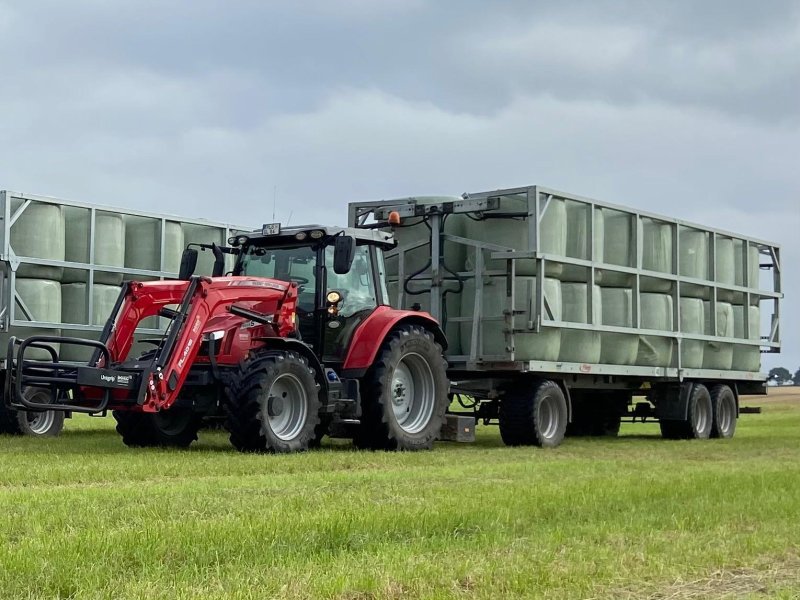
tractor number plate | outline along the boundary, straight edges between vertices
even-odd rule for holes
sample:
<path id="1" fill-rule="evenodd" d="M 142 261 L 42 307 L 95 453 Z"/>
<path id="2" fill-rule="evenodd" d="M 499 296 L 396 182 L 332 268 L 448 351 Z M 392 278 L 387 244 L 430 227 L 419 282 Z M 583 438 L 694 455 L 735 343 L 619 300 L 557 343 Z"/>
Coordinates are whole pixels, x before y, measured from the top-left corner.
<path id="1" fill-rule="evenodd" d="M 262 235 L 266 236 L 279 235 L 280 233 L 280 223 L 272 223 L 268 224 L 264 224 L 262 227 Z"/>

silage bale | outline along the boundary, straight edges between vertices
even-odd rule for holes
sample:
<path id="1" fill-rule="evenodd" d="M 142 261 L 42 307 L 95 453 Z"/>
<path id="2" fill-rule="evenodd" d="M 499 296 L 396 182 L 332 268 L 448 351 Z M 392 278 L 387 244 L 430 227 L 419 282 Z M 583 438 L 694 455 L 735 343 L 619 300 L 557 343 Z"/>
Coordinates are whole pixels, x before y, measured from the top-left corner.
<path id="1" fill-rule="evenodd" d="M 561 331 L 556 328 L 543 328 L 539 333 L 529 332 L 515 333 L 515 359 L 520 360 L 531 360 L 554 361 L 558 360 L 561 340 Z M 483 287 L 481 317 L 500 317 L 507 308 L 506 277 L 486 278 Z M 536 284 L 536 277 L 520 276 L 516 280 L 515 309 L 525 311 L 515 317 L 516 326 L 521 329 L 532 319 L 530 304 Z M 483 344 L 483 352 L 479 351 L 479 355 L 506 355 L 505 323 L 501 320 L 482 322 Z M 552 320 L 561 320 L 562 310 L 561 283 L 555 278 L 545 278 L 543 286 L 544 297 L 552 313 Z M 475 281 L 471 279 L 464 282 L 464 289 L 461 296 L 462 300 L 461 315 L 468 316 L 475 313 Z M 462 323 L 461 336 L 462 351 L 466 354 L 470 352 L 472 333 L 472 322 Z"/>
<path id="2" fill-rule="evenodd" d="M 15 307 L 15 319 L 22 321 L 35 321 L 51 323 L 61 323 L 61 287 L 58 281 L 34 278 L 16 278 L 16 290 L 21 300 L 30 311 L 30 316 L 25 315 L 18 301 Z M 0 334 L 0 356 L 6 356 L 9 339 L 12 335 L 19 339 L 24 339 L 34 336 L 57 336 L 61 334 L 60 329 L 36 328 L 17 326 L 12 333 L 6 333 Z M 32 348 L 25 353 L 25 359 L 48 360 L 53 360 L 47 351 Z M 58 351 L 58 344 L 51 344 Z"/>
<path id="3" fill-rule="evenodd" d="M 607 326 L 626 327 L 633 327 L 632 298 L 632 290 L 624 288 L 602 287 L 601 291 L 602 303 L 602 324 Z M 603 332 L 602 336 L 601 351 L 601 363 L 624 365 L 631 365 L 635 363 L 638 351 L 638 336 L 633 334 L 613 333 Z"/>
<path id="4" fill-rule="evenodd" d="M 670 295 L 654 293 L 641 293 L 640 299 L 641 328 L 669 332 L 673 332 L 673 300 Z M 669 367 L 673 359 L 674 341 L 671 337 L 649 336 L 639 336 L 639 343 L 636 364 L 642 366 Z"/>
<path id="5" fill-rule="evenodd" d="M 673 274 L 673 255 L 672 251 L 673 239 L 673 225 L 669 223 L 650 218 L 642 217 L 642 269 L 667 274 Z M 672 281 L 646 277 L 642 277 L 640 283 L 641 290 L 646 292 L 667 293 L 672 290 Z"/>
<path id="6" fill-rule="evenodd" d="M 599 332 L 565 329 L 561 333 L 561 341 L 559 357 L 560 362 L 595 363 L 600 362 L 602 337 Z M 588 283 L 561 283 L 562 307 L 562 320 L 567 322 L 582 323 L 588 323 Z M 594 324 L 599 325 L 602 321 L 602 295 L 599 286 L 595 285 L 593 289 L 593 304 L 592 308 Z"/>
<path id="7" fill-rule="evenodd" d="M 680 302 L 680 316 L 681 332 L 689 334 L 705 334 L 705 316 L 703 300 L 698 298 L 689 298 L 681 297 Z M 703 364 L 705 341 L 683 339 L 681 343 L 681 367 L 686 368 L 701 368 Z"/>
<path id="8" fill-rule="evenodd" d="M 99 266 L 125 267 L 125 223 L 122 214 L 109 212 L 97 211 L 95 217 L 95 237 L 94 264 Z M 66 244 L 65 255 L 67 262 L 88 263 L 90 250 L 90 210 L 73 207 L 65 207 Z M 95 271 L 94 282 L 102 284 L 117 285 L 123 281 L 123 273 Z M 76 269 L 66 269 L 62 281 L 67 283 L 88 281 L 88 271 Z"/>
<path id="9" fill-rule="evenodd" d="M 121 291 L 120 286 L 97 284 L 93 285 L 93 299 L 92 322 L 90 323 L 87 317 L 87 285 L 83 283 L 70 283 L 61 285 L 62 301 L 62 320 L 67 330 L 69 324 L 89 324 L 103 327 L 112 312 Z M 84 362 L 89 360 L 94 348 L 65 344 L 60 355 L 61 360 L 78 361 Z M 98 340 L 99 332 L 76 331 L 69 334 L 75 337 Z"/>
<path id="10" fill-rule="evenodd" d="M 760 289 L 760 271 L 759 266 L 760 256 L 759 251 L 757 246 L 750 244 L 747 251 L 749 263 L 748 268 L 748 287 L 755 289 Z M 744 277 L 745 268 L 744 265 L 744 240 L 736 239 L 734 242 L 734 258 L 735 284 L 741 286 L 745 286 Z"/>
<path id="11" fill-rule="evenodd" d="M 711 331 L 711 302 L 704 301 L 704 313 L 706 334 L 729 338 L 734 337 L 734 316 L 733 307 L 730 303 L 718 301 L 716 305 L 716 331 Z M 703 368 L 709 369 L 730 370 L 732 366 L 733 356 L 733 343 L 712 341 L 707 343 L 704 351 Z"/>
<path id="12" fill-rule="evenodd" d="M 733 305 L 734 323 L 734 337 L 742 339 L 756 340 L 760 340 L 760 309 L 758 305 L 752 305 L 748 308 L 749 312 L 749 330 L 748 335 L 745 335 L 744 323 L 744 313 L 745 307 L 742 305 Z M 760 371 L 761 366 L 759 346 L 740 344 L 735 344 L 733 353 L 732 368 L 736 370 L 754 372 Z"/>
<path id="13" fill-rule="evenodd" d="M 679 250 L 680 275 L 696 279 L 709 280 L 709 269 L 708 232 L 681 226 Z M 699 284 L 681 284 L 681 296 L 709 299 L 709 286 Z"/>
<path id="14" fill-rule="evenodd" d="M 11 227 L 10 245 L 17 256 L 58 261 L 65 261 L 65 223 L 63 206 L 41 202 L 31 202 Z M 60 280 L 63 274 L 63 267 L 48 266 L 33 264 L 21 264 L 16 272 L 17 277 L 47 280 Z M 13 197 L 11 204 L 11 214 L 23 206 L 23 200 Z"/>
<path id="15" fill-rule="evenodd" d="M 526 196 L 522 194 L 501 197 L 499 210 L 487 211 L 481 220 L 466 220 L 465 238 L 511 248 L 516 251 L 531 251 L 533 242 L 529 235 L 530 219 L 526 217 L 504 217 L 492 218 L 492 215 L 513 214 L 527 214 L 529 210 Z M 560 256 L 566 256 L 567 240 L 567 218 L 565 201 L 554 197 L 547 205 L 540 224 L 540 252 Z M 516 274 L 521 275 L 535 275 L 537 271 L 537 262 L 531 258 L 516 261 Z M 506 260 L 489 258 L 492 251 L 484 251 L 484 265 L 487 270 L 506 270 Z M 564 268 L 561 263 L 549 262 L 545 268 L 547 276 L 559 276 Z M 470 249 L 466 256 L 466 270 L 473 270 L 475 265 L 474 249 Z M 546 206 L 543 199 L 539 207 Z"/>

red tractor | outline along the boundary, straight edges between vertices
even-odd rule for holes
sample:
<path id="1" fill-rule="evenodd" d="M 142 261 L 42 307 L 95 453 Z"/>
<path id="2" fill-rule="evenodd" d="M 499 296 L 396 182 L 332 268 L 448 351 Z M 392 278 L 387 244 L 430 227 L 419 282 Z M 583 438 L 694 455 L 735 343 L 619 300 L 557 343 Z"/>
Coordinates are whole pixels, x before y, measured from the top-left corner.
<path id="1" fill-rule="evenodd" d="M 351 437 L 362 448 L 412 450 L 429 448 L 440 433 L 449 401 L 446 365 L 442 354 L 447 342 L 437 322 L 428 313 L 390 308 L 383 276 L 383 250 L 394 246 L 392 236 L 382 231 L 311 226 L 283 229 L 271 224 L 259 232 L 229 239 L 230 247 L 201 246 L 216 256 L 212 277 L 193 276 L 198 254 L 195 248 L 185 250 L 179 280 L 125 283 L 99 341 L 74 338 L 35 336 L 9 342 L 6 396 L 13 408 L 31 411 L 58 410 L 96 414 L 111 410 L 124 443 L 130 446 L 189 446 L 205 419 L 223 416 L 233 445 L 241 451 L 298 452 L 318 444 L 324 434 Z M 53 345 L 77 344 L 94 348 L 88 364 L 60 361 Z M 134 334 L 142 319 L 157 316 L 169 320 L 164 335 L 143 341 Z M 50 351 L 51 361 L 27 360 L 25 351 L 33 347 Z M 224 254 L 236 255 L 233 272 L 223 277 Z M 146 351 L 133 350 L 152 343 Z"/>

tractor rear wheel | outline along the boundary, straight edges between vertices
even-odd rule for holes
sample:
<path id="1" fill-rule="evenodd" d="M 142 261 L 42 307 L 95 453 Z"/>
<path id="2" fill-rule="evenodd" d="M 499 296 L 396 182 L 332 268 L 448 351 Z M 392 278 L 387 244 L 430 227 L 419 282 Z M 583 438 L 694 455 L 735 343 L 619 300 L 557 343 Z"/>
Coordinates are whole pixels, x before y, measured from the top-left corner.
<path id="1" fill-rule="evenodd" d="M 112 411 L 113 416 L 117 422 L 116 429 L 121 436 L 124 444 L 130 447 L 187 447 L 198 438 L 197 432 L 202 426 L 202 416 L 190 409 L 179 409 L 173 408 L 155 413 L 149 413 L 133 411 Z"/>
<path id="2" fill-rule="evenodd" d="M 0 404 L 0 433 L 46 437 L 54 437 L 59 435 L 63 428 L 65 417 L 64 411 L 37 411 L 15 410 Z M 50 393 L 46 390 L 28 387 L 23 392 L 27 399 L 41 403 L 47 403 L 50 399 Z"/>
<path id="3" fill-rule="evenodd" d="M 391 332 L 387 337 L 373 365 L 361 383 L 362 397 L 362 418 L 354 442 L 358 447 L 370 449 L 397 450 L 413 450 L 430 449 L 440 432 L 449 403 L 448 392 L 449 385 L 441 347 L 428 330 L 416 325 L 404 325 Z"/>
<path id="4" fill-rule="evenodd" d="M 303 451 L 316 444 L 325 432 L 320 432 L 321 418 L 320 386 L 306 359 L 295 352 L 267 351 L 257 354 L 242 365 L 238 375 L 228 390 L 228 401 L 226 405 L 226 426 L 230 434 L 230 442 L 239 450 L 245 452 L 261 452 L 268 451 L 280 453 Z"/>

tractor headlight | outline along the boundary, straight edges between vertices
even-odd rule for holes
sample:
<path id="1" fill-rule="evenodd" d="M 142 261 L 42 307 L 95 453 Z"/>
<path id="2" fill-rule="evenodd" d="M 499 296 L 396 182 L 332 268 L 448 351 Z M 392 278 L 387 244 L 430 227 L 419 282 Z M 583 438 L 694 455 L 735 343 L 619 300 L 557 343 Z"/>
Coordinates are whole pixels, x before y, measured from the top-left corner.
<path id="1" fill-rule="evenodd" d="M 306 232 L 299 232 L 294 236 L 296 240 L 301 241 L 305 240 L 307 236 Z"/>
<path id="2" fill-rule="evenodd" d="M 320 239 L 324 236 L 324 231 L 322 230 L 314 230 L 310 232 L 310 237 L 315 240 Z"/>
<path id="3" fill-rule="evenodd" d="M 338 291 L 334 290 L 327 293 L 326 299 L 329 304 L 334 305 L 338 304 L 342 299 L 341 295 Z"/>

